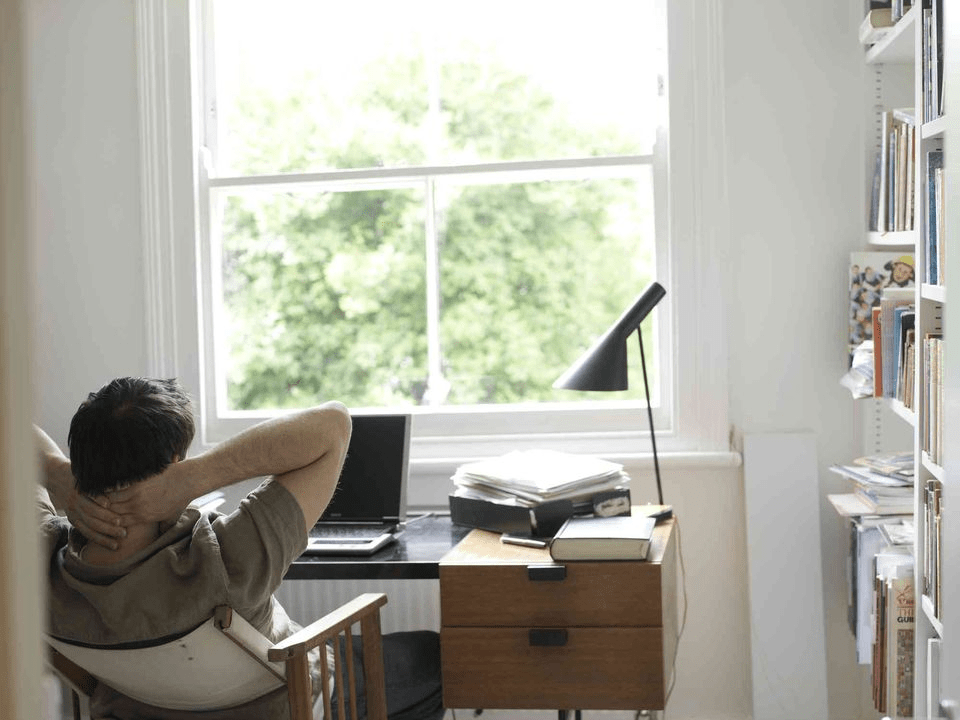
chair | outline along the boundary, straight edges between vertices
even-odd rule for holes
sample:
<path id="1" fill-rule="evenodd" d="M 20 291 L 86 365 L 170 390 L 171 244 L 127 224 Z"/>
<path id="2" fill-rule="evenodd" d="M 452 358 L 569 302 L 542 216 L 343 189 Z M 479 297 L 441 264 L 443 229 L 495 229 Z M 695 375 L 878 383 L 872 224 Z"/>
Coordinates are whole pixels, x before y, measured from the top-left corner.
<path id="1" fill-rule="evenodd" d="M 332 647 L 352 646 L 352 626 L 360 624 L 367 717 L 371 720 L 387 720 L 379 608 L 388 601 L 381 592 L 361 595 L 279 643 L 273 644 L 228 606 L 217 606 L 211 618 L 184 636 L 147 647 L 89 647 L 73 644 L 48 636 L 49 664 L 72 691 L 74 719 L 91 720 L 89 701 L 98 680 L 140 702 L 168 709 L 191 711 L 230 708 L 263 696 L 286 685 L 292 720 L 310 720 L 313 700 L 307 653 L 332 641 Z M 357 720 L 353 653 L 327 650 L 335 659 L 332 679 L 326 661 L 320 663 L 324 718 L 331 718 L 331 692 L 337 688 L 337 718 Z M 350 714 L 345 716 L 344 699 L 348 698 Z"/>

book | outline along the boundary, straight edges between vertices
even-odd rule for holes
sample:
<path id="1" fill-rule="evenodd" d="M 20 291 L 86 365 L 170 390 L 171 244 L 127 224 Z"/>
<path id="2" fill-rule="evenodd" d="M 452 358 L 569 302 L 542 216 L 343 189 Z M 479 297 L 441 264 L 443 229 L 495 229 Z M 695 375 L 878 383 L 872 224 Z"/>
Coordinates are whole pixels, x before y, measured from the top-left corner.
<path id="1" fill-rule="evenodd" d="M 887 515 L 893 514 L 901 515 L 913 512 L 913 495 L 901 496 L 890 496 L 882 494 L 863 488 L 857 488 L 854 494 L 867 506 L 870 514 Z"/>
<path id="2" fill-rule="evenodd" d="M 883 392 L 882 379 L 883 375 L 882 360 L 882 334 L 880 316 L 881 310 L 879 306 L 872 307 L 872 320 L 874 351 L 874 397 L 883 397 Z"/>
<path id="3" fill-rule="evenodd" d="M 893 124 L 891 115 L 891 122 L 886 140 L 887 150 L 888 176 L 888 201 L 886 211 L 886 230 L 894 232 L 898 229 L 896 225 L 897 173 L 897 160 L 899 156 L 897 149 L 897 126 Z"/>
<path id="4" fill-rule="evenodd" d="M 905 337 L 903 354 L 905 359 L 903 366 L 902 383 L 901 381 L 902 395 L 901 400 L 908 409 L 914 410 L 915 375 L 915 360 L 916 354 L 915 350 L 916 338 L 916 333 L 915 328 L 909 328 L 906 332 Z"/>
<path id="5" fill-rule="evenodd" d="M 895 363 L 895 354 L 899 351 L 898 338 L 895 333 L 894 320 L 894 311 L 900 307 L 912 305 L 914 301 L 914 293 L 912 289 L 886 288 L 880 301 L 883 356 L 882 362 L 883 366 L 883 395 L 890 398 L 894 397 L 896 375 L 898 367 Z"/>
<path id="6" fill-rule="evenodd" d="M 933 47 L 931 60 L 933 64 L 932 82 L 934 87 L 933 96 L 933 102 L 935 117 L 940 117 L 943 113 L 943 0 L 933 0 L 932 7 L 933 19 L 931 23 L 933 27 Z"/>
<path id="7" fill-rule="evenodd" d="M 913 685 L 914 673 L 913 652 L 915 621 L 915 604 L 913 575 L 886 580 L 888 590 L 887 595 L 889 605 L 886 613 L 888 638 L 886 663 L 887 667 L 886 696 L 885 711 L 901 718 L 913 717 Z"/>
<path id="8" fill-rule="evenodd" d="M 854 563 L 856 568 L 857 595 L 856 636 L 857 659 L 859 664 L 867 665 L 873 661 L 874 627 L 872 619 L 875 614 L 874 590 L 876 583 L 875 557 L 884 545 L 879 527 L 862 522 L 855 522 L 857 533 Z"/>
<path id="9" fill-rule="evenodd" d="M 550 546 L 550 552 L 553 559 L 559 561 L 586 560 L 646 560 L 656 522 L 656 518 L 633 515 L 612 517 L 574 516 L 568 519 L 556 534 Z"/>
<path id="10" fill-rule="evenodd" d="M 895 344 L 893 350 L 893 386 L 891 396 L 903 402 L 904 369 L 906 364 L 906 353 L 908 341 L 907 333 L 915 327 L 915 308 L 911 305 L 899 307 L 894 310 L 894 338 Z"/>
<path id="11" fill-rule="evenodd" d="M 875 162 L 871 190 L 871 199 L 868 218 L 868 231 L 876 233 L 879 229 L 877 225 L 878 221 L 878 214 L 880 205 L 881 167 L 882 157 L 879 151 L 875 157 Z"/>
<path id="12" fill-rule="evenodd" d="M 912 506 L 908 512 L 901 511 L 893 507 L 872 507 L 862 496 L 855 492 L 828 494 L 828 499 L 842 517 L 851 517 L 855 518 L 870 517 L 899 516 L 912 515 Z"/>
<path id="13" fill-rule="evenodd" d="M 911 482 L 914 476 L 913 455 L 913 450 L 906 450 L 870 455 L 857 458 L 853 461 L 855 465 L 863 466 L 877 474 L 889 476 Z"/>
<path id="14" fill-rule="evenodd" d="M 883 39 L 890 31 L 894 24 L 890 7 L 869 10 L 861 24 L 859 30 L 859 40 L 862 44 L 871 45 Z"/>
<path id="15" fill-rule="evenodd" d="M 942 284 L 938 260 L 939 252 L 939 221 L 942 209 L 938 202 L 937 187 L 937 171 L 943 168 L 943 149 L 935 149 L 927 152 L 927 223 L 927 258 L 926 277 L 928 283 L 936 285 Z"/>
<path id="16" fill-rule="evenodd" d="M 875 472 L 866 466 L 856 465 L 833 465 L 829 467 L 830 470 L 853 481 L 858 485 L 874 488 L 910 488 L 913 484 L 913 476 L 899 475 L 893 475 Z"/>
<path id="17" fill-rule="evenodd" d="M 944 196 L 945 191 L 944 180 L 944 167 L 939 167 L 934 170 L 935 186 L 935 200 L 937 208 L 937 214 L 936 218 L 937 226 L 937 236 L 938 240 L 937 249 L 938 280 L 938 284 L 943 285 L 945 282 L 945 248 L 946 244 L 945 237 Z"/>
<path id="18" fill-rule="evenodd" d="M 888 140 L 893 114 L 889 111 L 883 111 L 880 116 L 881 123 L 879 173 L 879 193 L 877 213 L 877 218 L 875 223 L 877 231 L 883 233 L 893 229 L 888 225 L 886 209 L 888 205 L 889 185 L 889 162 L 888 157 L 889 147 Z"/>

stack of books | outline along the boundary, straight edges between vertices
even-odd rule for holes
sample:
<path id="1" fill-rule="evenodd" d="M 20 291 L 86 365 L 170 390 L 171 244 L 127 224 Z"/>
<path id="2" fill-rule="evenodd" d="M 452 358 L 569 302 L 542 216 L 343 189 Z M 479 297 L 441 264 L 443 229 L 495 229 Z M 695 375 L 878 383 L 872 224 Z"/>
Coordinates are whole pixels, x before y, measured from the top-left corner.
<path id="1" fill-rule="evenodd" d="M 873 616 L 872 673 L 873 700 L 877 711 L 891 717 L 905 718 L 914 716 L 913 710 L 915 609 L 916 603 L 912 554 L 897 548 L 886 548 L 877 554 L 873 597 L 874 601 Z"/>
<path id="2" fill-rule="evenodd" d="M 833 465 L 831 470 L 851 480 L 854 485 L 854 495 L 866 508 L 869 513 L 879 515 L 909 514 L 913 513 L 914 493 L 913 455 L 909 451 L 858 458 L 852 465 Z"/>
<path id="3" fill-rule="evenodd" d="M 456 489 L 449 497 L 452 521 L 458 524 L 500 532 L 545 537 L 553 536 L 567 518 L 575 514 L 593 513 L 604 517 L 630 513 L 629 477 L 623 470 L 622 465 L 590 456 L 547 450 L 513 451 L 505 455 L 462 465 L 452 477 Z"/>

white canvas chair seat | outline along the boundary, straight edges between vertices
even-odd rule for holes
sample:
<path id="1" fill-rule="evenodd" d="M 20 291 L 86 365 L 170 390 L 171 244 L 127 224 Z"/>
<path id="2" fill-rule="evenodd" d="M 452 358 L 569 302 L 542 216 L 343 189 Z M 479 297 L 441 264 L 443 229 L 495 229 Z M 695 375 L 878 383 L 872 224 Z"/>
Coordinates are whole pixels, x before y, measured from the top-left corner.
<path id="1" fill-rule="evenodd" d="M 75 717 L 89 717 L 89 697 L 98 681 L 141 703 L 172 710 L 197 711 L 232 708 L 287 686 L 293 720 L 312 718 L 312 690 L 306 653 L 341 635 L 346 639 L 346 647 L 350 647 L 351 625 L 359 622 L 363 639 L 368 719 L 386 719 L 379 609 L 388 599 L 381 593 L 364 594 L 275 645 L 229 607 L 219 606 L 211 618 L 185 635 L 145 647 L 87 647 L 48 636 L 51 666 L 75 692 Z M 344 663 L 336 656 L 337 671 L 330 676 L 325 662 L 321 662 L 324 717 L 331 717 L 331 686 L 356 688 L 352 654 L 348 652 Z M 353 689 L 346 692 L 339 690 L 339 718 L 357 718 Z M 343 696 L 350 697 L 351 713 L 344 715 Z"/>
<path id="2" fill-rule="evenodd" d="M 273 644 L 238 614 L 232 613 L 228 607 L 220 607 L 214 616 L 186 635 L 161 644 L 135 648 L 115 647 L 86 647 L 48 637 L 49 644 L 66 658 L 86 670 L 100 681 L 129 697 L 145 704 L 176 710 L 207 710 L 231 707 L 251 701 L 285 685 L 285 669 L 282 663 L 269 663 L 267 653 Z"/>

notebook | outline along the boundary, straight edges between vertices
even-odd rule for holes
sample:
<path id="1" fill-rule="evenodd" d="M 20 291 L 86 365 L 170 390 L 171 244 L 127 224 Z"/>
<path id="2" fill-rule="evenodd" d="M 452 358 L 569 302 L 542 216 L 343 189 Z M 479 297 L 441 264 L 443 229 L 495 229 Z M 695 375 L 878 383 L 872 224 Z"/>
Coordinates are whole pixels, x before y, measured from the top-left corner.
<path id="1" fill-rule="evenodd" d="M 411 416 L 407 414 L 378 414 L 374 415 L 354 415 L 351 439 L 338 486 L 330 503 L 309 534 L 306 554 L 334 554 L 369 555 L 395 540 L 405 518 Z"/>

